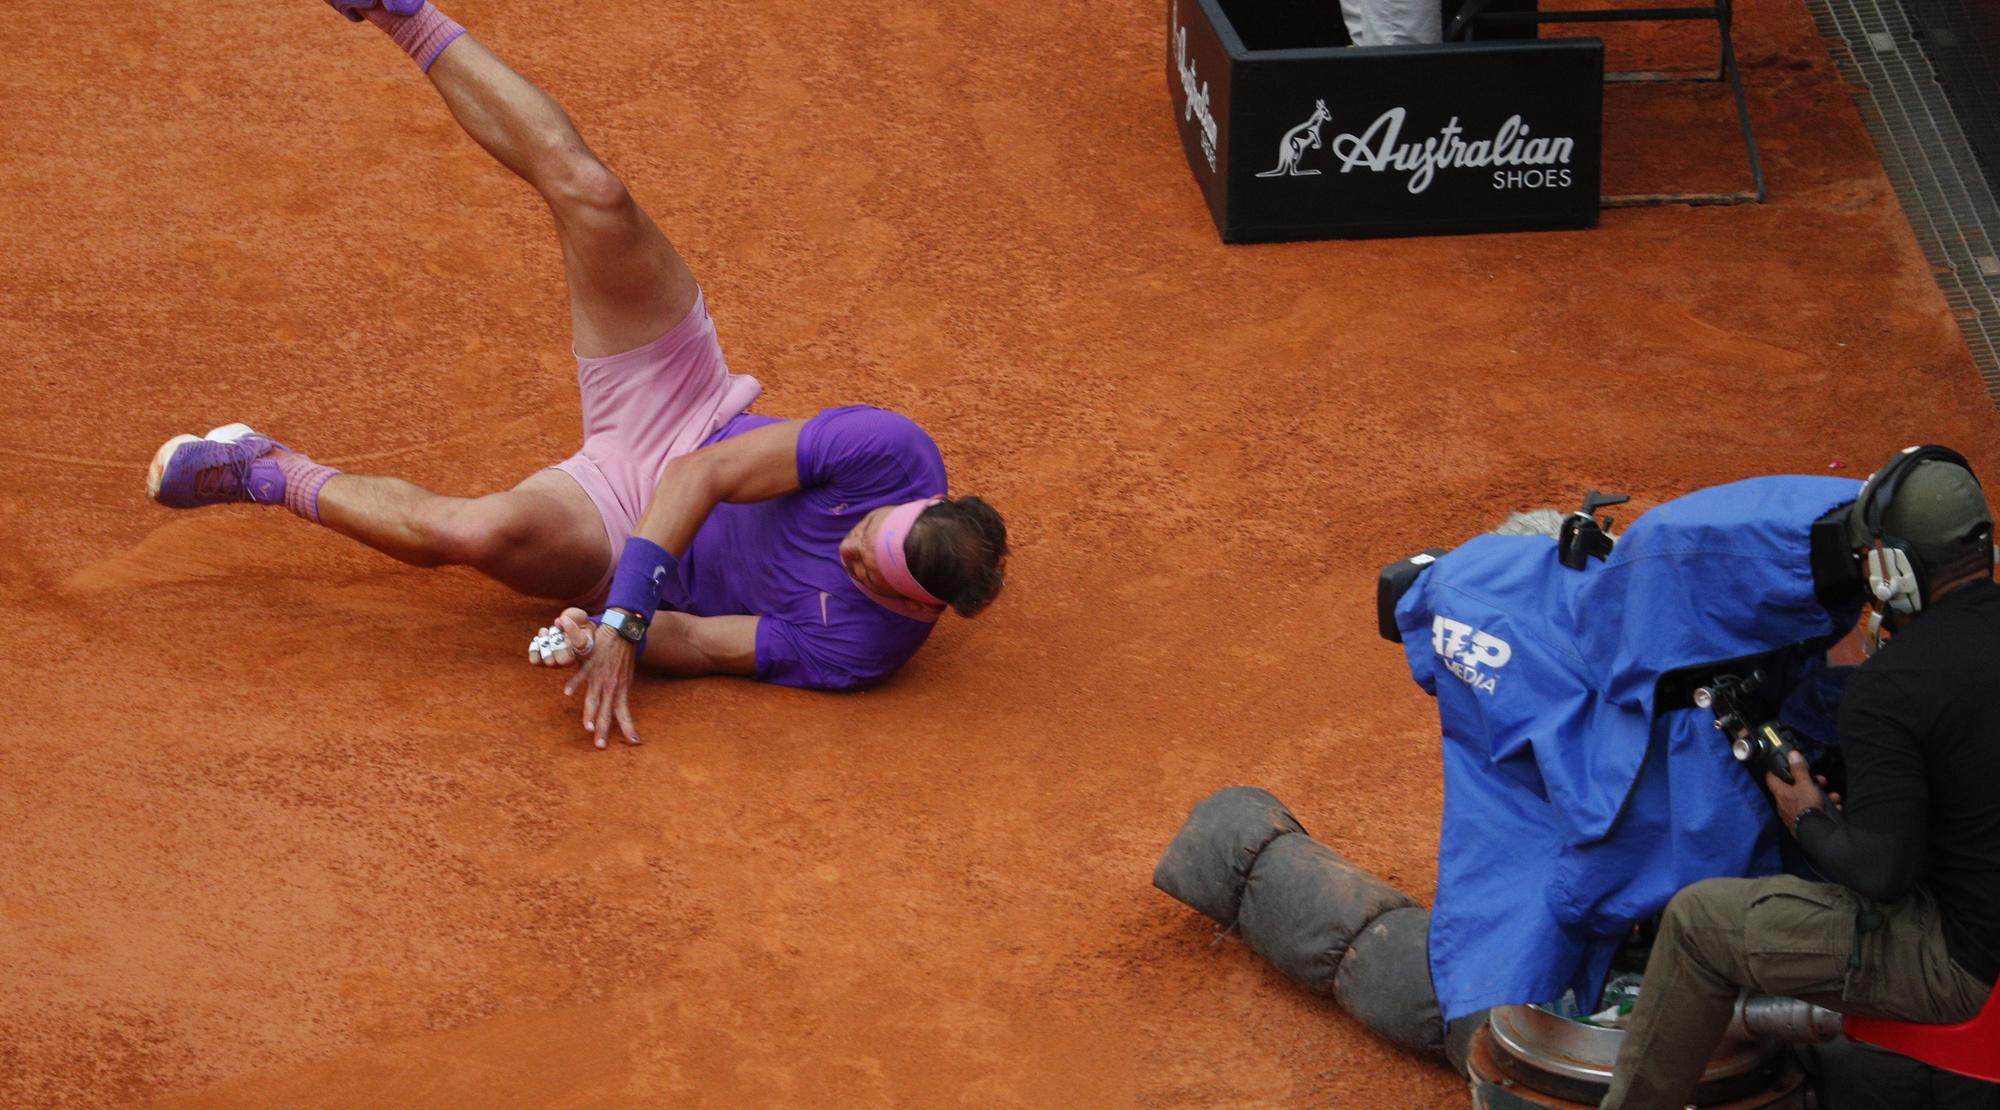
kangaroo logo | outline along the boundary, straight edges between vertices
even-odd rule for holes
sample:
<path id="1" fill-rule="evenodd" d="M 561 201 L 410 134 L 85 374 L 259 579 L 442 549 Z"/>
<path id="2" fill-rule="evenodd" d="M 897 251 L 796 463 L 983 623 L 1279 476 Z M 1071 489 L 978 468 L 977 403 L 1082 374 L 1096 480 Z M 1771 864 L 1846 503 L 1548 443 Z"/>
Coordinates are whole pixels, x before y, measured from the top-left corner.
<path id="1" fill-rule="evenodd" d="M 1319 149 L 1322 145 L 1320 130 L 1322 125 L 1330 119 L 1330 112 L 1323 99 L 1317 100 L 1315 110 L 1305 122 L 1287 131 L 1279 144 L 1278 163 L 1272 170 L 1255 174 L 1259 177 L 1319 175 L 1321 171 L 1317 169 L 1301 169 L 1300 162 L 1307 149 Z"/>

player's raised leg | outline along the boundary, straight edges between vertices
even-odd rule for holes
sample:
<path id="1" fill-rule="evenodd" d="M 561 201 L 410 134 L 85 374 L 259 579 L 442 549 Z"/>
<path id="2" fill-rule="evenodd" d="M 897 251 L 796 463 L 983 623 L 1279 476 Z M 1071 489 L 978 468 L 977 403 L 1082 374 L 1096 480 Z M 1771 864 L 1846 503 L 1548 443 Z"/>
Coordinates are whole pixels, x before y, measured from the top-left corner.
<path id="1" fill-rule="evenodd" d="M 566 266 L 575 353 L 587 359 L 638 349 L 667 332 L 689 312 L 698 294 L 695 279 L 660 229 L 634 200 L 620 179 L 590 150 L 566 113 L 549 95 L 514 70 L 427 2 L 411 15 L 371 6 L 361 13 L 386 32 L 420 64 L 464 130 L 504 166 L 536 189 L 550 208 Z M 361 4 L 338 0 L 335 7 L 360 8 Z"/>
<path id="2" fill-rule="evenodd" d="M 589 358 L 621 353 L 657 340 L 688 314 L 699 294 L 694 279 L 668 241 L 608 168 L 590 151 L 563 110 L 548 95 L 507 66 L 441 11 L 419 0 L 328 0 L 350 18 L 364 17 L 389 34 L 427 73 L 451 112 L 475 141 L 538 191 L 551 210 L 565 264 L 576 354 Z M 555 470 L 536 473 L 513 490 L 471 499 L 440 495 L 395 478 L 340 473 L 287 450 L 242 425 L 230 425 L 202 438 L 176 436 L 155 456 L 148 490 L 160 503 L 181 508 L 235 501 L 277 503 L 412 565 L 469 565 L 524 593 L 561 599 L 580 597 L 600 583 L 613 557 L 598 508 L 572 478 Z"/>

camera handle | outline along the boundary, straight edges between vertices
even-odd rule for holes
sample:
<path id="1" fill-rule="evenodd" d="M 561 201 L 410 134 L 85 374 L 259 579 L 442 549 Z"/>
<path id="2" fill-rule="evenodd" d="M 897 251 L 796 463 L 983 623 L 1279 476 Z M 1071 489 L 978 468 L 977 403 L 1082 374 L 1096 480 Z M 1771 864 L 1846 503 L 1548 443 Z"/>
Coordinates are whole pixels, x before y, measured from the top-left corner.
<path id="1" fill-rule="evenodd" d="M 1599 509 L 1628 502 L 1629 494 L 1604 494 L 1594 488 L 1587 492 L 1581 510 L 1564 517 L 1558 536 L 1559 560 L 1564 567 L 1575 570 L 1583 569 L 1588 559 L 1595 558 L 1601 561 L 1611 553 L 1615 542 L 1609 531 L 1615 521 L 1608 515 L 1600 518 L 1595 515 Z"/>
<path id="2" fill-rule="evenodd" d="M 1789 754 L 1799 748 L 1796 732 L 1779 720 L 1753 721 L 1748 715 L 1744 699 L 1761 685 L 1766 676 L 1758 669 L 1745 678 L 1733 675 L 1718 675 L 1709 685 L 1694 690 L 1693 700 L 1696 706 L 1712 710 L 1715 717 L 1713 726 L 1730 738 L 1732 756 L 1753 772 L 1774 774 L 1788 784 L 1796 784 L 1789 763 Z"/>

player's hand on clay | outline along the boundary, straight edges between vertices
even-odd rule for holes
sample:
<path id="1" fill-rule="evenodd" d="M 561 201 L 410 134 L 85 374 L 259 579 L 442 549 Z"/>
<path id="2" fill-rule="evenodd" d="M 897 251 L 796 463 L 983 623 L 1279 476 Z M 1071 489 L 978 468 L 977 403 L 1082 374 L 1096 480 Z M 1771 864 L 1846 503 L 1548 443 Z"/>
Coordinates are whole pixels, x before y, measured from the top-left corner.
<path id="1" fill-rule="evenodd" d="M 528 659 L 532 666 L 566 667 L 589 655 L 593 649 L 596 628 L 582 609 L 571 607 L 558 616 L 554 625 L 539 629 L 529 646 Z"/>
<path id="2" fill-rule="evenodd" d="M 614 723 L 628 744 L 639 744 L 628 703 L 628 695 L 635 670 L 636 652 L 632 644 L 617 634 L 598 634 L 581 667 L 564 685 L 564 695 L 572 695 L 580 687 L 584 688 L 583 722 L 598 749 L 606 748 Z"/>

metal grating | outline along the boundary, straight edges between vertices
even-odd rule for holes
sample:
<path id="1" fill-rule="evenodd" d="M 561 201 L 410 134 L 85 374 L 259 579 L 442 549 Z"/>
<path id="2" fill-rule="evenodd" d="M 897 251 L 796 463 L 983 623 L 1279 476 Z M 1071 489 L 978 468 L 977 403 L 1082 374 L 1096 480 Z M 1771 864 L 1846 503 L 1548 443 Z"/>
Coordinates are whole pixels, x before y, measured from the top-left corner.
<path id="1" fill-rule="evenodd" d="M 1906 10 L 1922 34 L 1926 50 L 1959 113 L 1960 122 L 1991 183 L 2000 181 L 2000 6 L 1989 0 L 1905 0 Z"/>
<path id="2" fill-rule="evenodd" d="M 1898 0 L 1805 0 L 1858 106 L 1868 131 L 1950 309 L 1958 321 L 1990 396 L 2000 407 L 2000 265 L 1996 265 L 1995 235 L 2000 233 L 2000 207 L 1937 76 L 1920 34 Z"/>

